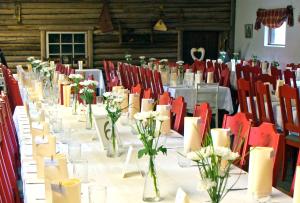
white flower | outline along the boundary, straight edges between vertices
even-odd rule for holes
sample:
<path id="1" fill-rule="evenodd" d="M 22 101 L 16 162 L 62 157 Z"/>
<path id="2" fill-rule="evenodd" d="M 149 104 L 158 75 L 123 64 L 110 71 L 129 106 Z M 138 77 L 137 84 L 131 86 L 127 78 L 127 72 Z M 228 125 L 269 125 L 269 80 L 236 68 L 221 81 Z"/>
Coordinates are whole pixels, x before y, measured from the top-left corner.
<path id="1" fill-rule="evenodd" d="M 216 185 L 216 182 L 212 181 L 212 180 L 208 178 L 206 179 L 202 179 L 199 184 L 198 187 L 198 189 L 202 191 L 206 191 L 214 187 L 216 187 L 217 183 Z"/>
<path id="2" fill-rule="evenodd" d="M 103 95 L 103 97 L 107 98 L 111 96 L 113 94 L 110 92 L 105 92 Z"/>
<path id="3" fill-rule="evenodd" d="M 131 58 L 133 56 L 129 54 L 127 54 L 126 53 L 125 58 Z"/>
<path id="4" fill-rule="evenodd" d="M 162 59 L 158 62 L 161 63 L 167 63 L 168 61 L 168 59 Z"/>
<path id="5" fill-rule="evenodd" d="M 83 76 L 80 74 L 70 74 L 69 77 L 71 79 L 83 79 Z"/>
<path id="6" fill-rule="evenodd" d="M 109 107 L 109 111 L 112 113 L 114 113 L 118 110 L 116 108 L 112 107 L 110 109 Z"/>
<path id="7" fill-rule="evenodd" d="M 40 64 L 41 62 L 41 60 L 33 60 L 32 63 L 35 64 Z"/>
<path id="8" fill-rule="evenodd" d="M 73 83 L 69 86 L 74 87 L 78 86 L 77 85 L 76 83 Z"/>
<path id="9" fill-rule="evenodd" d="M 139 56 L 140 59 L 143 60 L 145 59 L 145 56 Z"/>
<path id="10" fill-rule="evenodd" d="M 84 89 L 80 89 L 79 93 L 82 94 L 84 91 Z"/>
<path id="11" fill-rule="evenodd" d="M 136 113 L 134 116 L 135 119 L 139 121 L 140 121 L 144 120 L 145 116 L 142 112 L 140 113 Z"/>
<path id="12" fill-rule="evenodd" d="M 196 152 L 192 151 L 192 152 L 187 153 L 186 157 L 191 160 L 196 161 L 198 161 L 202 159 L 201 156 L 199 156 L 198 152 Z"/>
<path id="13" fill-rule="evenodd" d="M 156 58 L 149 58 L 149 62 L 150 61 L 152 62 L 156 60 Z"/>
<path id="14" fill-rule="evenodd" d="M 92 89 L 87 88 L 89 89 L 85 90 L 89 93 L 94 93 L 94 90 Z"/>
<path id="15" fill-rule="evenodd" d="M 228 156 L 231 151 L 228 147 L 222 147 L 216 146 L 218 147 L 214 147 L 214 154 L 223 158 L 224 157 Z"/>
<path id="16" fill-rule="evenodd" d="M 31 56 L 32 57 L 28 57 L 27 60 L 28 61 L 30 62 L 35 60 L 35 57 Z"/>
<path id="17" fill-rule="evenodd" d="M 185 64 L 184 63 L 184 61 L 177 61 L 176 64 L 181 65 Z"/>
<path id="18" fill-rule="evenodd" d="M 225 160 L 233 161 L 236 160 L 238 157 L 239 159 L 239 155 L 240 156 L 238 152 L 231 152 L 226 156 L 222 158 Z"/>
<path id="19" fill-rule="evenodd" d="M 120 96 L 116 98 L 113 100 L 117 103 L 121 103 L 123 101 L 123 97 Z"/>

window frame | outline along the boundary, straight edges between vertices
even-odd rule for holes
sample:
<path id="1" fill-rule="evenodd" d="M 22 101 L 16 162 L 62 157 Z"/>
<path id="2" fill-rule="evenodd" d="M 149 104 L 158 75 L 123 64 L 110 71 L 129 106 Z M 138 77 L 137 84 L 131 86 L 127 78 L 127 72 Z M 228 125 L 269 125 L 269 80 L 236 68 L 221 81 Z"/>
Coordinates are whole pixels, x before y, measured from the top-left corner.
<path id="1" fill-rule="evenodd" d="M 272 36 L 272 32 L 276 31 L 274 30 L 279 28 L 271 28 L 270 28 L 266 26 L 265 27 L 264 43 L 264 46 L 269 47 L 274 47 L 285 48 L 286 46 L 286 36 L 287 32 L 286 28 L 287 24 L 286 26 L 286 20 L 283 25 L 282 23 L 282 26 L 285 25 L 285 43 L 283 44 L 279 44 L 271 43 Z"/>
<path id="2" fill-rule="evenodd" d="M 68 45 L 72 45 L 72 57 L 74 60 L 74 56 L 79 55 L 74 53 L 74 45 L 79 44 L 84 44 L 85 46 L 85 53 L 79 53 L 80 56 L 81 55 L 85 55 L 85 58 L 88 58 L 88 32 L 86 31 L 46 31 L 46 56 L 48 59 L 50 55 L 51 55 L 49 51 L 49 45 L 53 44 L 54 45 L 59 45 L 60 48 L 59 53 L 61 59 L 64 54 L 62 52 L 62 45 L 66 44 Z M 52 34 L 59 34 L 60 38 L 60 42 L 58 43 L 49 43 L 49 35 Z M 62 34 L 72 34 L 72 42 L 68 43 L 63 43 L 61 42 L 61 38 Z M 84 34 L 84 43 L 75 43 L 74 40 L 74 34 Z M 69 55 L 68 53 L 67 55 Z"/>

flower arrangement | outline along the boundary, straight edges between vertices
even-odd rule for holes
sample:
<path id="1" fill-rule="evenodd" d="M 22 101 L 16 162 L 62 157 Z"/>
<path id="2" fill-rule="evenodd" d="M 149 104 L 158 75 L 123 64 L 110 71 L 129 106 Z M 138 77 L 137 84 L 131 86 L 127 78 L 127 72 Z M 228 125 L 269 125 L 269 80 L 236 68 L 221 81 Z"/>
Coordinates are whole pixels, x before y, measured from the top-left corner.
<path id="1" fill-rule="evenodd" d="M 110 92 L 107 92 L 103 94 L 103 97 L 106 111 L 108 116 L 111 123 L 111 129 L 108 128 L 109 124 L 109 121 L 105 123 L 104 128 L 105 136 L 107 140 L 111 142 L 111 143 L 108 148 L 107 152 L 107 156 L 110 157 L 115 157 L 121 155 L 119 149 L 117 136 L 115 132 L 115 125 L 122 113 L 122 108 L 121 110 L 120 104 L 123 100 L 123 97 L 115 95 Z M 110 135 L 109 137 L 109 133 L 110 131 Z"/>
<path id="2" fill-rule="evenodd" d="M 184 72 L 184 66 L 183 68 L 184 61 L 177 61 L 176 63 L 178 66 L 178 70 L 180 74 L 183 74 Z"/>
<path id="3" fill-rule="evenodd" d="M 160 192 L 159 192 L 157 176 L 155 166 L 155 158 L 158 154 L 160 152 L 166 155 L 168 150 L 162 145 L 159 146 L 159 141 L 161 134 L 161 130 L 162 122 L 170 118 L 167 116 L 162 116 L 157 112 L 151 111 L 149 112 L 143 112 L 135 114 L 136 124 L 137 129 L 138 133 L 138 137 L 143 144 L 143 148 L 138 151 L 138 159 L 148 154 L 149 158 L 149 164 L 147 176 L 144 191 L 144 198 L 143 196 L 144 201 L 160 201 Z M 153 190 L 150 190 L 150 194 L 146 194 L 148 190 L 147 187 L 153 188 Z M 147 181 L 151 181 L 150 186 L 148 186 Z M 157 128 L 157 124 L 161 125 Z"/>
<path id="4" fill-rule="evenodd" d="M 235 52 L 233 54 L 233 58 L 231 58 L 235 60 L 235 61 L 239 60 L 239 53 Z"/>
<path id="5" fill-rule="evenodd" d="M 160 66 L 160 70 L 164 71 L 167 70 L 168 64 L 168 59 L 161 59 L 159 62 Z"/>
<path id="6" fill-rule="evenodd" d="M 156 58 L 149 58 L 149 63 L 148 63 L 150 67 L 148 68 L 152 68 L 150 69 L 154 70 L 155 64 L 154 63 L 156 60 Z"/>
<path id="7" fill-rule="evenodd" d="M 140 61 L 140 65 L 142 68 L 145 64 L 146 66 L 146 63 L 145 56 L 141 56 L 139 57 Z"/>
<path id="8" fill-rule="evenodd" d="M 125 57 L 126 62 L 129 64 L 131 64 L 132 60 L 132 55 L 128 54 L 126 54 Z"/>
<path id="9" fill-rule="evenodd" d="M 52 87 L 52 82 L 54 74 L 54 72 L 55 68 L 50 66 L 48 62 L 41 62 L 40 65 L 41 69 L 39 70 L 40 72 L 44 77 L 48 78 L 48 79 L 50 83 L 50 87 Z"/>
<path id="10" fill-rule="evenodd" d="M 271 62 L 271 65 L 274 67 L 279 67 L 279 62 L 274 60 Z"/>
<path id="11" fill-rule="evenodd" d="M 197 163 L 201 179 L 199 186 L 199 190 L 206 190 L 210 197 L 212 203 L 219 203 L 227 194 L 230 189 L 226 189 L 228 177 L 229 177 L 229 173 L 230 167 L 235 160 L 239 158 L 239 154 L 236 152 L 232 152 L 230 148 L 213 146 L 211 135 L 207 135 L 203 146 L 200 150 L 188 153 L 186 157 Z M 231 188 L 234 186 L 233 184 Z"/>
<path id="12" fill-rule="evenodd" d="M 258 60 L 258 57 L 256 55 L 252 55 L 252 59 L 253 65 L 256 65 Z"/>
<path id="13" fill-rule="evenodd" d="M 79 84 L 83 87 L 79 92 L 81 99 L 83 99 L 88 106 L 87 113 L 87 128 L 90 129 L 92 128 L 92 110 L 91 105 L 94 99 L 94 98 L 96 87 L 98 84 L 98 82 L 96 81 L 90 80 L 86 80 L 79 83 Z"/>
<path id="14" fill-rule="evenodd" d="M 74 92 L 74 96 L 72 108 L 72 112 L 73 114 L 77 114 L 78 93 L 79 93 L 80 87 L 79 83 L 84 79 L 82 75 L 80 74 L 71 74 L 70 73 L 69 78 L 71 81 L 72 82 L 71 87 L 73 88 Z"/>

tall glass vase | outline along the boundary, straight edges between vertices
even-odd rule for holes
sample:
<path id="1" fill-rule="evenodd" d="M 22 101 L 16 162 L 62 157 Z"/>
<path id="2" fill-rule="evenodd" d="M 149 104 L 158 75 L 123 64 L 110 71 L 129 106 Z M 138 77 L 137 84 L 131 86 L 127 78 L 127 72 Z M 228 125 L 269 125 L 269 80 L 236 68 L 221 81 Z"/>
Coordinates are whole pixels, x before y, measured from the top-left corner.
<path id="1" fill-rule="evenodd" d="M 116 133 L 115 128 L 115 123 L 112 123 L 111 130 L 111 135 L 108 141 L 109 143 L 107 150 L 107 157 L 114 158 L 119 157 L 121 154 L 121 144 L 119 139 Z"/>
<path id="2" fill-rule="evenodd" d="M 143 196 L 143 201 L 150 202 L 157 202 L 161 200 L 159 188 L 158 179 L 155 163 L 155 156 L 149 156 L 149 162 L 148 171 L 146 175 L 145 180 Z"/>
<path id="3" fill-rule="evenodd" d="M 78 105 L 78 95 L 79 94 L 75 93 L 73 95 L 72 109 L 72 113 L 73 115 L 77 115 Z"/>
<path id="4" fill-rule="evenodd" d="M 92 107 L 91 104 L 89 104 L 87 105 L 86 114 L 86 129 L 92 129 L 93 125 L 92 111 Z"/>

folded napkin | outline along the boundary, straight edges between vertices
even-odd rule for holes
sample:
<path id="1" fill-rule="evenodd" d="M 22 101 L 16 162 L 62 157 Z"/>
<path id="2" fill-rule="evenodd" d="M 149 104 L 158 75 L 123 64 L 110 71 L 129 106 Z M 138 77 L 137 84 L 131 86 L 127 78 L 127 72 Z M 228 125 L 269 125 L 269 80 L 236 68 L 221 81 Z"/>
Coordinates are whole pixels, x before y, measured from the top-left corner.
<path id="1" fill-rule="evenodd" d="M 188 195 L 183 190 L 182 188 L 178 188 L 177 191 L 176 196 L 175 203 L 188 203 L 190 202 L 189 199 Z"/>
<path id="2" fill-rule="evenodd" d="M 200 135 L 200 126 L 201 118 L 199 117 L 185 117 L 184 120 L 184 152 L 187 153 L 191 151 L 195 151 L 200 149 L 201 148 L 202 138 Z"/>
<path id="3" fill-rule="evenodd" d="M 284 85 L 284 80 L 277 80 L 276 86 L 276 90 L 275 94 L 278 98 L 279 96 L 279 87 Z"/>
<path id="4" fill-rule="evenodd" d="M 207 83 L 213 83 L 214 81 L 214 73 L 212 72 L 208 72 L 207 75 Z"/>
<path id="5" fill-rule="evenodd" d="M 154 100 L 152 99 L 142 99 L 141 110 L 141 112 L 144 112 L 153 111 L 154 105 Z"/>
<path id="6" fill-rule="evenodd" d="M 65 155 L 61 154 L 57 154 L 57 155 L 56 159 L 50 160 L 44 162 L 44 168 L 45 186 L 46 202 L 48 203 L 52 203 L 51 184 L 52 181 L 60 180 L 64 179 L 68 179 L 67 159 L 66 159 Z"/>
<path id="7" fill-rule="evenodd" d="M 175 87 L 177 86 L 177 73 L 175 72 L 171 72 L 170 77 L 170 86 Z"/>
<path id="8" fill-rule="evenodd" d="M 129 118 L 132 118 L 130 119 L 134 118 L 134 115 L 139 112 L 140 112 L 140 95 L 138 94 L 129 94 Z"/>
<path id="9" fill-rule="evenodd" d="M 69 85 L 64 85 L 63 88 L 63 103 L 65 107 L 69 107 L 70 106 L 71 94 L 71 86 Z"/>
<path id="10" fill-rule="evenodd" d="M 65 180 L 54 181 L 51 183 L 52 199 L 53 203 L 80 203 L 81 201 L 81 183 L 79 179 L 67 179 Z"/>
<path id="11" fill-rule="evenodd" d="M 160 121 L 156 121 L 156 125 L 157 129 L 155 130 L 159 130 L 160 127 L 161 129 L 161 133 L 164 135 L 168 134 L 170 132 L 171 126 L 170 127 L 171 122 L 170 119 L 165 121 L 164 120 L 160 126 Z M 159 112 L 159 115 L 164 116 L 168 116 L 170 118 L 171 112 L 170 109 L 171 111 L 171 106 L 169 105 L 157 105 L 156 107 L 156 111 Z"/>
<path id="12" fill-rule="evenodd" d="M 272 191 L 272 182 L 273 170 L 274 156 L 274 152 L 273 148 L 267 147 L 251 147 L 250 152 L 249 168 L 248 183 L 248 192 L 254 196 L 256 198 L 260 198 L 270 196 Z"/>
<path id="13" fill-rule="evenodd" d="M 300 201 L 300 166 L 297 166 L 296 169 L 296 177 L 294 187 L 293 203 L 299 203 Z"/>
<path id="14" fill-rule="evenodd" d="M 269 65 L 265 62 L 262 62 L 261 66 L 262 70 L 263 75 L 264 74 L 267 74 L 268 72 L 268 66 L 266 65 Z"/>

